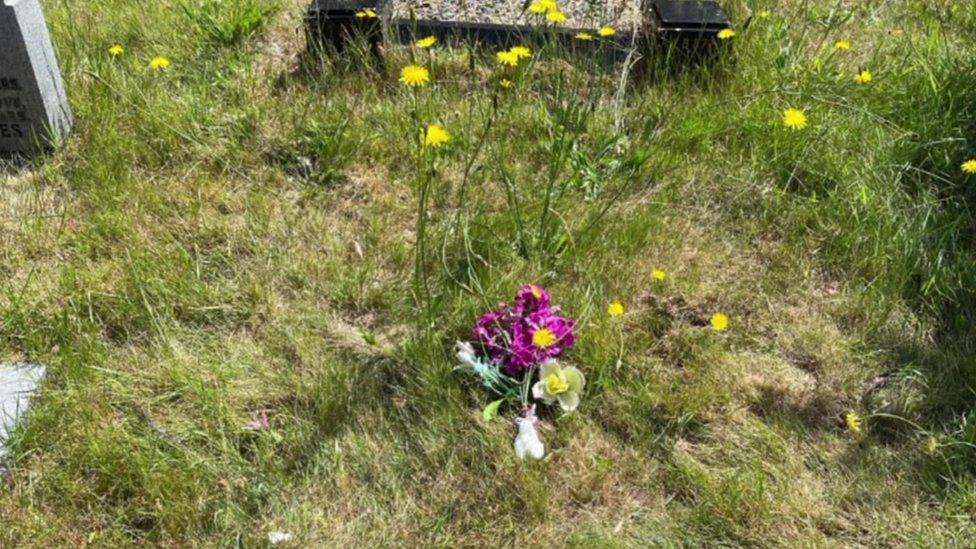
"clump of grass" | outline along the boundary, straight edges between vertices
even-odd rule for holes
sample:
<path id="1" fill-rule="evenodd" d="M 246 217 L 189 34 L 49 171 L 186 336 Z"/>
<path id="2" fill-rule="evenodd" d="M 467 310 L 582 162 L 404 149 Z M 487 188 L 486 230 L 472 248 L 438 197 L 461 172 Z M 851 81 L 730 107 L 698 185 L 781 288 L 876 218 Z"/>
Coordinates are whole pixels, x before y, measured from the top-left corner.
<path id="1" fill-rule="evenodd" d="M 279 7 L 279 3 L 271 0 L 236 0 L 232 2 L 223 0 L 181 0 L 178 4 L 193 26 L 215 44 L 224 47 L 233 46 L 260 31 Z"/>

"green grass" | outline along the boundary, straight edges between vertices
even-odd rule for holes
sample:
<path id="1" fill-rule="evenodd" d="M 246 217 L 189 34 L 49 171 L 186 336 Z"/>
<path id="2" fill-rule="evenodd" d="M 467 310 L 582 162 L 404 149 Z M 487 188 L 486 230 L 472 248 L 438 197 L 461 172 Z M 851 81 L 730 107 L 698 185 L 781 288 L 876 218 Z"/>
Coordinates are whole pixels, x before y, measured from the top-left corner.
<path id="1" fill-rule="evenodd" d="M 262 546 L 269 531 L 292 531 L 296 546 L 968 546 L 976 533 L 976 417 L 972 381 L 976 372 L 976 180 L 959 169 L 976 151 L 976 15 L 961 2 L 726 2 L 740 30 L 716 66 L 683 72 L 655 62 L 621 91 L 619 69 L 543 48 L 511 92 L 495 91 L 493 52 L 434 49 L 432 85 L 413 93 L 396 80 L 412 53 L 392 48 L 380 64 L 361 51 L 340 59 L 302 57 L 302 0 L 134 2 L 120 0 L 52 0 L 44 3 L 78 125 L 63 150 L 0 181 L 0 357 L 48 363 L 51 375 L 27 425 L 13 440 L 12 487 L 0 489 L 0 546 Z M 516 461 L 508 421 L 481 421 L 489 396 L 452 371 L 451 344 L 466 335 L 479 314 L 529 282 L 542 283 L 581 325 L 572 358 L 589 376 L 582 407 L 543 434 L 551 456 L 539 464 Z M 417 157 L 419 129 L 437 121 L 453 134 L 448 147 Z M 804 131 L 788 131 L 779 121 L 787 106 L 805 110 L 811 123 Z M 242 429 L 254 410 L 269 410 L 272 430 L 254 433 Z M 883 372 L 893 375 L 888 386 L 865 396 L 864 383 Z M 153 75 L 147 64 L 157 54 L 173 59 L 170 70 Z M 706 327 L 716 310 L 732 318 L 727 333 Z M 866 418 L 860 435 L 843 428 L 849 410 Z M 607 318 L 606 305 L 617 298 L 627 307 L 623 318 Z M 875 73 L 870 86 L 853 83 L 860 67 Z M 840 38 L 853 41 L 850 52 L 833 50 Z M 127 48 L 117 59 L 106 52 L 116 42 Z M 773 14 L 743 25 L 761 7 Z M 656 267 L 669 273 L 664 283 L 650 277 Z"/>

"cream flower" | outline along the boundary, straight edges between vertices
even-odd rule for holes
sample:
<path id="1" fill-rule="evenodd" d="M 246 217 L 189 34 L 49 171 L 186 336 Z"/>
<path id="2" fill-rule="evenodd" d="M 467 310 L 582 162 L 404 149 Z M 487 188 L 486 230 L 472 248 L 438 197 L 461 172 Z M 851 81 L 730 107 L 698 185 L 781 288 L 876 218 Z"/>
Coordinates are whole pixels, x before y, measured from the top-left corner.
<path id="1" fill-rule="evenodd" d="M 585 377 L 577 368 L 570 366 L 562 367 L 555 359 L 550 359 L 541 365 L 539 372 L 539 380 L 532 388 L 534 398 L 549 404 L 558 402 L 562 410 L 568 412 L 575 410 L 579 403 L 581 394 L 585 385 Z"/>

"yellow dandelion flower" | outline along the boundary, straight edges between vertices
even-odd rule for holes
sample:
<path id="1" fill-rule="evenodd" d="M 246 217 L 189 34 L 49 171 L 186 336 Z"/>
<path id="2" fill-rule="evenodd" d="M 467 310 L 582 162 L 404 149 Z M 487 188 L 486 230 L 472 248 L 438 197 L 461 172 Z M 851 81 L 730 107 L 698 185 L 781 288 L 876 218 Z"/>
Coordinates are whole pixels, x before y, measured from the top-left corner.
<path id="1" fill-rule="evenodd" d="M 438 147 L 447 143 L 451 140 L 451 136 L 447 130 L 438 124 L 430 124 L 424 133 L 424 147 Z"/>
<path id="2" fill-rule="evenodd" d="M 109 53 L 113 56 L 117 56 L 122 55 L 125 51 L 124 47 L 120 44 L 116 44 L 109 48 Z"/>
<path id="3" fill-rule="evenodd" d="M 963 163 L 961 166 L 962 171 L 968 174 L 976 174 L 976 159 L 970 159 Z"/>
<path id="4" fill-rule="evenodd" d="M 728 40 L 736 36 L 736 31 L 730 28 L 725 28 L 720 31 L 717 36 L 721 40 Z"/>
<path id="5" fill-rule="evenodd" d="M 576 33 L 575 38 L 582 41 L 589 41 L 593 40 L 594 36 L 586 32 L 581 32 L 577 34 Z"/>
<path id="6" fill-rule="evenodd" d="M 771 13 L 767 10 L 764 9 L 759 11 L 758 16 L 759 18 L 764 19 L 769 17 Z"/>
<path id="7" fill-rule="evenodd" d="M 537 0 L 530 5 L 529 10 L 536 14 L 543 14 L 547 13 L 551 11 L 557 11 L 558 7 L 555 0 Z"/>
<path id="8" fill-rule="evenodd" d="M 873 74 L 868 70 L 863 70 L 854 76 L 855 82 L 859 84 L 865 84 L 870 83 L 873 79 Z"/>
<path id="9" fill-rule="evenodd" d="M 724 331 L 728 328 L 729 322 L 728 316 L 722 313 L 715 313 L 711 318 L 710 322 L 713 329 L 717 331 Z"/>
<path id="10" fill-rule="evenodd" d="M 499 82 L 499 86 L 503 88 L 508 89 L 512 87 L 513 86 L 513 82 L 511 80 L 507 79 L 501 79 Z"/>
<path id="11" fill-rule="evenodd" d="M 515 67 L 518 65 L 519 59 L 518 55 L 511 51 L 503 51 L 497 53 L 496 56 L 498 63 L 502 65 L 506 65 L 511 67 Z"/>
<path id="12" fill-rule="evenodd" d="M 662 281 L 666 279 L 667 275 L 667 274 L 664 270 L 658 269 L 653 269 L 652 274 L 653 278 L 658 281 Z"/>
<path id="13" fill-rule="evenodd" d="M 847 40 L 840 40 L 835 43 L 835 49 L 840 50 L 850 50 L 851 48 L 851 42 Z"/>
<path id="14" fill-rule="evenodd" d="M 803 111 L 793 108 L 786 109 L 783 114 L 783 124 L 790 129 L 798 130 L 803 129 L 808 125 L 808 121 L 807 117 Z"/>
<path id="15" fill-rule="evenodd" d="M 862 429 L 862 421 L 861 417 L 857 414 L 852 411 L 846 414 L 845 419 L 846 425 L 849 430 L 854 433 L 860 433 Z"/>
<path id="16" fill-rule="evenodd" d="M 556 335 L 550 330 L 546 328 L 541 328 L 532 333 L 532 343 L 536 348 L 545 349 L 555 344 L 557 340 Z"/>
<path id="17" fill-rule="evenodd" d="M 420 48 L 425 49 L 433 47 L 437 42 L 437 38 L 434 36 L 428 36 L 428 37 L 421 39 L 416 42 L 416 46 Z"/>
<path id="18" fill-rule="evenodd" d="M 600 37 L 606 38 L 615 35 L 616 31 L 614 27 L 610 26 L 602 26 L 597 32 Z"/>
<path id="19" fill-rule="evenodd" d="M 568 19 L 565 13 L 557 9 L 547 12 L 546 17 L 548 21 L 556 24 L 563 23 Z"/>
<path id="20" fill-rule="evenodd" d="M 157 56 L 151 60 L 149 65 L 151 69 L 156 70 L 161 70 L 166 69 L 171 66 L 171 61 L 167 57 L 161 56 Z"/>
<path id="21" fill-rule="evenodd" d="M 415 65 L 407 65 L 401 70 L 400 81 L 404 84 L 411 87 L 421 87 L 429 83 L 430 75 L 427 68 Z"/>
<path id="22" fill-rule="evenodd" d="M 934 436 L 930 436 L 926 444 L 926 450 L 930 455 L 936 453 L 941 445 L 937 437 L 933 435 Z"/>
<path id="23" fill-rule="evenodd" d="M 514 46 L 509 49 L 509 52 L 513 53 L 516 57 L 520 59 L 527 58 L 531 57 L 532 53 L 530 49 L 524 46 Z"/>
<path id="24" fill-rule="evenodd" d="M 607 312 L 610 317 L 618 317 L 624 315 L 624 307 L 620 301 L 615 301 L 610 303 L 608 307 Z"/>
<path id="25" fill-rule="evenodd" d="M 358 11 L 354 14 L 358 18 L 365 18 L 369 19 L 379 17 L 376 11 L 370 8 L 366 8 Z"/>

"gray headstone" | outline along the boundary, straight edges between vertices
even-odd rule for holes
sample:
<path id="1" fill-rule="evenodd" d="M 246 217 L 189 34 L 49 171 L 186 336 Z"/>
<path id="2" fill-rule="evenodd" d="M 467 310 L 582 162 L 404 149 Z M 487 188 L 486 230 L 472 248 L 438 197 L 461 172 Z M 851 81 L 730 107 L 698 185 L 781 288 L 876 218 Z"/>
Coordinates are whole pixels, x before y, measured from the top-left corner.
<path id="1" fill-rule="evenodd" d="M 39 0 L 0 0 L 0 155 L 20 154 L 30 155 L 59 142 L 70 130 L 72 119 L 61 75 Z"/>
<path id="2" fill-rule="evenodd" d="M 5 363 L 0 363 L 0 460 L 7 454 L 5 444 L 13 430 L 24 417 L 29 407 L 31 397 L 36 393 L 38 385 L 43 378 L 46 370 L 44 366 L 36 364 L 18 363 L 13 364 Z"/>

